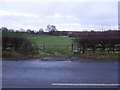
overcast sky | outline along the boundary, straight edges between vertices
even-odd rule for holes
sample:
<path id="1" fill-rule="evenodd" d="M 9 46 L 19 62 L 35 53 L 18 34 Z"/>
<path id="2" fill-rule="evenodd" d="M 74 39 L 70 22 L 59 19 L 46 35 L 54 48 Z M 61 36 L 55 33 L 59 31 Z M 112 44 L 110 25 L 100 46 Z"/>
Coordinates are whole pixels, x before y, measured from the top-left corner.
<path id="1" fill-rule="evenodd" d="M 37 30 L 37 31 L 41 28 L 43 28 L 45 30 L 48 24 L 53 25 L 55 25 L 58 30 L 66 30 L 70 31 L 73 30 L 77 31 L 90 30 L 103 30 L 114 29 L 118 29 L 118 1 L 116 0 L 107 0 L 106 2 L 102 1 L 98 2 L 97 0 L 92 1 L 90 0 L 85 2 L 78 0 L 75 3 L 75 0 L 69 2 L 64 0 L 58 1 L 60 2 L 53 0 L 55 1 L 50 1 L 48 0 L 45 2 L 33 0 L 34 1 L 30 0 L 31 1 L 20 0 L 20 2 L 16 2 L 17 0 L 16 1 L 12 0 L 8 2 L 5 0 L 1 0 L 0 3 L 0 21 L 1 27 L 6 26 L 4 27 L 15 29 L 15 30 L 20 28 L 27 29 Z"/>

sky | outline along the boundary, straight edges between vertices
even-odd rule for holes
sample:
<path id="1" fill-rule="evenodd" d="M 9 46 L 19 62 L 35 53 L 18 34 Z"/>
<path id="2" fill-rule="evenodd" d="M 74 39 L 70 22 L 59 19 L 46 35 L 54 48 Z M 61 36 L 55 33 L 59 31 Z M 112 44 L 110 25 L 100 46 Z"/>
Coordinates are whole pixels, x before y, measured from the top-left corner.
<path id="1" fill-rule="evenodd" d="M 118 1 L 120 0 L 0 0 L 0 27 L 6 27 L 9 29 L 13 29 L 17 30 L 21 28 L 25 29 L 25 30 L 29 29 L 37 31 L 41 28 L 43 28 L 44 32 L 47 27 L 47 25 L 55 25 L 57 29 L 57 30 L 62 31 L 92 31 L 90 30 L 98 31 L 109 30 L 109 29 L 113 30 L 117 30 L 118 28 Z"/>

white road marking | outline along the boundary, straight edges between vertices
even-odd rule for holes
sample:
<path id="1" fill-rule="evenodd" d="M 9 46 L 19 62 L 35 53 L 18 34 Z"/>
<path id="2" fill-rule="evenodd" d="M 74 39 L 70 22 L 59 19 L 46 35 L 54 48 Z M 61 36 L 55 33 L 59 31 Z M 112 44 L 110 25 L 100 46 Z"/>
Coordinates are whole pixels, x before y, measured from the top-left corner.
<path id="1" fill-rule="evenodd" d="M 68 85 L 71 86 L 69 85 L 74 86 L 120 86 L 120 84 L 84 84 L 80 83 L 82 84 L 69 83 L 52 83 L 52 85 L 62 85 L 60 86 L 66 85 Z"/>

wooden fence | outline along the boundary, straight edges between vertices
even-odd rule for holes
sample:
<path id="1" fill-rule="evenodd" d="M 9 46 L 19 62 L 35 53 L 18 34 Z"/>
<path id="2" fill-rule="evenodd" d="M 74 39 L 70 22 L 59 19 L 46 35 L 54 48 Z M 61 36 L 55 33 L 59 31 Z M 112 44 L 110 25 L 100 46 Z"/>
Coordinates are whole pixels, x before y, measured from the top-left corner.
<path id="1" fill-rule="evenodd" d="M 44 44 L 41 46 L 39 46 L 39 49 L 41 52 L 45 52 L 51 54 L 56 52 L 64 54 L 68 53 L 71 54 L 69 53 L 73 54 L 75 54 L 84 53 L 82 52 L 82 48 L 81 48 L 77 45 L 73 44 L 69 45 L 48 45 Z M 105 50 L 104 52 L 107 53 L 120 53 L 120 50 L 116 49 L 112 50 L 106 49 Z M 96 52 L 102 52 L 103 52 L 101 47 L 96 47 Z M 89 52 L 93 52 L 93 50 L 90 48 L 88 48 L 84 51 Z M 94 53 L 95 53 L 95 52 L 94 52 Z"/>

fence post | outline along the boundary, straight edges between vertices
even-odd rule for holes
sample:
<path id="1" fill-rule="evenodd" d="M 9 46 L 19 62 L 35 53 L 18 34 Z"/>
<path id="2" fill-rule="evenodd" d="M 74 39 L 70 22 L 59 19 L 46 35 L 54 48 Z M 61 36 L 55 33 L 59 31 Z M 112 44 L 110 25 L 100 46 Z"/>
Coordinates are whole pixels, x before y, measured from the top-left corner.
<path id="1" fill-rule="evenodd" d="M 73 52 L 74 47 L 72 42 L 71 49 L 72 49 L 71 52 Z"/>
<path id="2" fill-rule="evenodd" d="M 45 49 L 45 44 L 43 44 L 43 52 Z"/>

